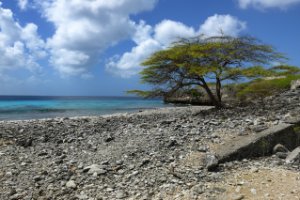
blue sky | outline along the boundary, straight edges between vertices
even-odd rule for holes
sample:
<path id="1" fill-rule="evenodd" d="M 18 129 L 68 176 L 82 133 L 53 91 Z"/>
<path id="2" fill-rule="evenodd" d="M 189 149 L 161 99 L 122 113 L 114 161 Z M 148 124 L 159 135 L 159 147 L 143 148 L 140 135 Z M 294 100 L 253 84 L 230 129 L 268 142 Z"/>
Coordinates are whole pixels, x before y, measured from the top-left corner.
<path id="1" fill-rule="evenodd" d="M 299 41 L 300 31 L 300 0 L 158 0 L 0 0 L 0 95 L 125 95 L 125 91 L 131 89 L 144 89 L 148 87 L 140 84 L 138 73 L 141 68 L 138 64 L 153 52 L 166 48 L 179 37 L 192 37 L 200 34 L 213 35 L 218 34 L 220 29 L 227 34 L 235 36 L 242 35 L 249 35 L 254 36 L 266 43 L 274 46 L 277 50 L 286 54 L 289 59 L 288 64 L 300 66 L 300 45 Z"/>

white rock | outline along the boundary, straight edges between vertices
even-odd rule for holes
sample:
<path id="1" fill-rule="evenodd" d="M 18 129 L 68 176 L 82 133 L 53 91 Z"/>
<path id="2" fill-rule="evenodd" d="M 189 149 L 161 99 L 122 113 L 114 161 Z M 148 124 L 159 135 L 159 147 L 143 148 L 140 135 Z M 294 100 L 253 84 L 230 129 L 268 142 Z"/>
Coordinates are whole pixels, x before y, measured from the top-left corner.
<path id="1" fill-rule="evenodd" d="M 298 147 L 292 151 L 287 157 L 285 161 L 289 164 L 290 163 L 292 163 L 298 160 L 300 160 L 300 147 Z"/>
<path id="2" fill-rule="evenodd" d="M 300 78 L 299 80 L 295 80 L 291 82 L 291 88 L 289 89 L 294 90 L 295 90 L 300 88 Z"/>
<path id="3" fill-rule="evenodd" d="M 73 180 L 71 180 L 66 183 L 66 187 L 75 189 L 77 187 L 76 184 Z"/>
<path id="4" fill-rule="evenodd" d="M 92 164 L 94 165 L 91 165 L 85 168 L 84 169 L 83 171 L 88 173 L 88 174 L 92 175 L 96 173 L 99 175 L 105 174 L 107 171 L 104 169 L 102 168 L 104 167 L 96 164 Z"/>
<path id="5" fill-rule="evenodd" d="M 250 190 L 253 195 L 256 195 L 257 193 L 256 189 L 253 188 Z"/>

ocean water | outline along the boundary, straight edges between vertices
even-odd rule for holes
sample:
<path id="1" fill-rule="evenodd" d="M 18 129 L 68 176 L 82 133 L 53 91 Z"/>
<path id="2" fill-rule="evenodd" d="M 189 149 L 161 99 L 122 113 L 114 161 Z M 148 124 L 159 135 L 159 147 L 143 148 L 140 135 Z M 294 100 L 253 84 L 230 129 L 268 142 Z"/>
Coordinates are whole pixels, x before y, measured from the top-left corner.
<path id="1" fill-rule="evenodd" d="M 126 112 L 132 112 L 141 110 L 168 106 L 158 99 L 145 99 L 133 97 L 67 97 L 25 96 L 0 96 L 0 120 L 11 120 L 32 119 L 36 119 L 58 117 L 88 116 L 94 116 Z"/>

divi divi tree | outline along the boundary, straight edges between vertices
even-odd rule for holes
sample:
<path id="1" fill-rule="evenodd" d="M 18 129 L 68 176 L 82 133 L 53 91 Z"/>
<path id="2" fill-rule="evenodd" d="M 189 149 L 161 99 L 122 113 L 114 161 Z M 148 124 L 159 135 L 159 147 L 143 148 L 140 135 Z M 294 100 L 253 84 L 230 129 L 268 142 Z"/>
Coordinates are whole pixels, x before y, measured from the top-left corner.
<path id="1" fill-rule="evenodd" d="M 219 108 L 222 107 L 222 84 L 226 81 L 235 81 L 244 78 L 251 79 L 260 77 L 276 75 L 275 71 L 263 67 L 273 63 L 286 59 L 282 54 L 277 52 L 272 46 L 264 44 L 255 38 L 247 36 L 236 37 L 220 35 L 222 36 L 208 37 L 201 36 L 194 38 L 182 39 L 172 44 L 169 48 L 155 52 L 141 64 L 145 67 L 140 73 L 142 82 L 153 85 L 153 90 L 149 91 L 145 91 L 133 90 L 128 92 L 144 96 L 163 96 L 172 94 L 181 89 L 201 86 L 207 94 L 213 105 Z"/>

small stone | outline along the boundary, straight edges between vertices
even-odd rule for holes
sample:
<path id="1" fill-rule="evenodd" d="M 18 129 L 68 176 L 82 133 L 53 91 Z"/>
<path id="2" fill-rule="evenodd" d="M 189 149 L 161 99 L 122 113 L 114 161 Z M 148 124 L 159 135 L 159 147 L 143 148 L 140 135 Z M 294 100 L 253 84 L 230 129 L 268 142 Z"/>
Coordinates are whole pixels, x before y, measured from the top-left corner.
<path id="1" fill-rule="evenodd" d="M 251 171 L 251 173 L 256 173 L 260 170 L 257 168 L 253 168 L 249 171 Z"/>
<path id="2" fill-rule="evenodd" d="M 103 169 L 101 169 L 96 172 L 93 173 L 97 173 L 99 175 L 103 175 L 107 173 L 107 171 Z"/>
<path id="3" fill-rule="evenodd" d="M 136 166 L 132 164 L 128 166 L 129 170 L 133 170 L 135 167 Z"/>
<path id="4" fill-rule="evenodd" d="M 122 165 L 124 163 L 123 160 L 117 160 L 116 163 L 118 165 Z"/>
<path id="5" fill-rule="evenodd" d="M 300 147 L 298 147 L 292 151 L 287 157 L 286 159 L 286 163 L 293 163 L 297 161 L 300 161 Z"/>
<path id="6" fill-rule="evenodd" d="M 199 185 L 195 185 L 192 189 L 193 193 L 197 195 L 204 193 L 205 189 L 203 185 L 201 184 L 197 184 Z"/>
<path id="7" fill-rule="evenodd" d="M 94 164 L 92 165 L 91 165 L 87 167 L 86 166 L 83 170 L 83 172 L 86 172 L 91 175 L 95 173 L 99 174 L 97 175 L 102 175 L 107 173 L 107 172 L 104 168 L 103 170 L 104 166 L 96 165 L 98 164 Z"/>
<path id="8" fill-rule="evenodd" d="M 45 151 L 41 151 L 43 152 L 38 153 L 38 156 L 45 156 L 49 154 Z"/>
<path id="9" fill-rule="evenodd" d="M 294 90 L 295 90 L 300 88 L 300 79 L 296 80 L 293 80 L 291 83 L 291 88 L 289 89 Z"/>
<path id="10" fill-rule="evenodd" d="M 267 194 L 264 194 L 265 198 L 267 198 L 271 195 L 269 193 L 265 193 Z"/>
<path id="11" fill-rule="evenodd" d="M 80 200 L 86 200 L 90 198 L 85 194 L 81 192 L 78 196 L 77 194 L 76 197 Z"/>
<path id="12" fill-rule="evenodd" d="M 33 181 L 37 182 L 42 180 L 43 178 L 40 176 L 36 176 L 32 178 L 35 180 Z"/>
<path id="13" fill-rule="evenodd" d="M 220 124 L 220 122 L 214 121 L 210 121 L 209 124 L 214 125 L 216 126 Z"/>
<path id="14" fill-rule="evenodd" d="M 29 139 L 23 139 L 17 140 L 16 144 L 17 142 L 17 144 L 26 148 L 32 146 L 33 142 L 33 139 L 31 138 L 27 138 Z"/>
<path id="15" fill-rule="evenodd" d="M 72 180 L 71 180 L 66 183 L 66 187 L 69 188 L 75 189 L 77 187 L 75 182 Z"/>
<path id="16" fill-rule="evenodd" d="M 83 169 L 83 163 L 79 163 L 78 167 L 76 168 L 80 169 Z"/>
<path id="17" fill-rule="evenodd" d="M 255 132 L 260 132 L 266 130 L 268 127 L 265 125 L 258 125 L 254 127 L 251 129 Z"/>
<path id="18" fill-rule="evenodd" d="M 114 139 L 114 137 L 112 135 L 108 135 L 104 140 L 104 142 L 108 143 L 109 142 L 113 141 Z"/>
<path id="19" fill-rule="evenodd" d="M 253 195 L 256 195 L 257 194 L 256 189 L 253 188 L 250 190 Z"/>
<path id="20" fill-rule="evenodd" d="M 276 156 L 281 159 L 286 159 L 288 155 L 288 153 L 284 152 L 278 152 L 277 151 Z"/>
<path id="21" fill-rule="evenodd" d="M 144 166 L 151 162 L 150 159 L 146 158 L 144 158 L 139 166 L 140 167 Z"/>
<path id="22" fill-rule="evenodd" d="M 115 195 L 117 199 L 123 199 L 127 197 L 127 196 L 126 192 L 122 191 L 117 191 Z"/>
<path id="23" fill-rule="evenodd" d="M 273 150 L 273 154 L 276 154 L 278 152 L 288 152 L 288 150 L 285 146 L 281 144 L 278 144 L 274 146 Z"/>
<path id="24" fill-rule="evenodd" d="M 8 171 L 7 173 L 6 171 L 6 176 L 9 177 L 10 177 L 14 174 L 12 172 Z"/>
<path id="25" fill-rule="evenodd" d="M 218 165 L 218 160 L 216 156 L 214 155 L 208 155 L 210 154 L 206 155 L 205 160 L 206 168 L 210 171 L 215 169 Z"/>
<path id="26" fill-rule="evenodd" d="M 12 188 L 9 193 L 10 196 L 15 195 L 17 192 L 15 188 Z"/>
<path id="27" fill-rule="evenodd" d="M 199 146 L 198 151 L 201 152 L 207 152 L 208 148 L 205 146 Z"/>
<path id="28" fill-rule="evenodd" d="M 244 195 L 240 194 L 236 194 L 232 196 L 232 200 L 240 200 L 244 199 Z"/>
<path id="29" fill-rule="evenodd" d="M 106 161 L 102 161 L 101 164 L 102 165 L 108 165 L 109 164 L 109 160 L 104 160 Z"/>
<path id="30" fill-rule="evenodd" d="M 237 188 L 235 190 L 238 194 L 241 190 L 241 186 L 237 186 Z"/>
<path id="31" fill-rule="evenodd" d="M 255 126 L 262 125 L 265 123 L 261 120 L 263 119 L 257 118 L 259 119 L 255 119 L 253 122 L 254 127 Z"/>
<path id="32" fill-rule="evenodd" d="M 170 148 L 171 147 L 177 146 L 178 144 L 179 143 L 175 140 L 171 140 L 169 141 L 167 146 Z"/>
<path id="33" fill-rule="evenodd" d="M 238 132 L 238 136 L 243 136 L 248 135 L 248 133 L 249 131 L 244 128 L 242 129 Z"/>
<path id="34" fill-rule="evenodd" d="M 241 186 L 244 185 L 245 182 L 243 181 L 241 181 L 236 184 Z"/>

